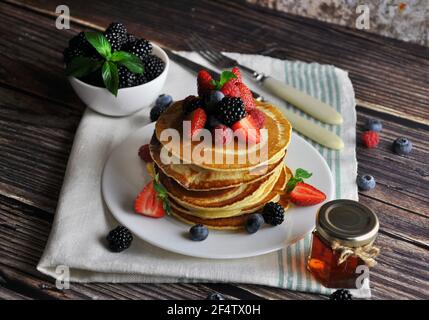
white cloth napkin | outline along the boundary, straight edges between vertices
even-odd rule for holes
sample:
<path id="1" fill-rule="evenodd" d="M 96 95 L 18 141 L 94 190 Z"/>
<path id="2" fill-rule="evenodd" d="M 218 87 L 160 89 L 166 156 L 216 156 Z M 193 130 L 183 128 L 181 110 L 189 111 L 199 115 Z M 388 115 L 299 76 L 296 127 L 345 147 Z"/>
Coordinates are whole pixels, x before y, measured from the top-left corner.
<path id="1" fill-rule="evenodd" d="M 103 238 L 117 224 L 103 202 L 100 189 L 100 179 L 105 162 L 113 149 L 132 132 L 150 122 L 148 109 L 128 117 L 118 118 L 106 117 L 87 109 L 76 134 L 49 240 L 37 267 L 38 271 L 57 278 L 62 272 L 57 272 L 57 266 L 62 265 L 70 268 L 70 280 L 78 282 L 226 282 L 259 284 L 303 291 L 327 294 L 331 292 L 316 282 L 306 269 L 305 264 L 311 240 L 310 234 L 296 244 L 277 252 L 251 258 L 231 260 L 217 260 L 194 258 L 165 251 L 135 238 L 131 248 L 119 254 L 108 252 Z M 326 126 L 344 138 L 345 148 L 341 152 L 329 150 L 318 145 L 313 144 L 326 159 L 332 171 L 336 185 L 336 198 L 358 199 L 355 181 L 357 166 L 355 151 L 355 131 L 356 119 L 354 93 L 353 88 L 346 72 L 332 66 L 281 60 L 263 56 L 230 53 L 241 63 L 291 84 L 335 106 L 344 115 L 343 127 Z M 177 100 L 196 93 L 196 75 L 172 61 L 164 91 Z M 278 104 L 286 104 L 260 89 L 248 79 L 247 83 L 265 96 L 268 100 Z M 364 287 L 354 292 L 357 297 L 370 297 L 369 281 Z M 184 52 L 180 53 L 201 64 L 208 64 L 195 53 Z"/>

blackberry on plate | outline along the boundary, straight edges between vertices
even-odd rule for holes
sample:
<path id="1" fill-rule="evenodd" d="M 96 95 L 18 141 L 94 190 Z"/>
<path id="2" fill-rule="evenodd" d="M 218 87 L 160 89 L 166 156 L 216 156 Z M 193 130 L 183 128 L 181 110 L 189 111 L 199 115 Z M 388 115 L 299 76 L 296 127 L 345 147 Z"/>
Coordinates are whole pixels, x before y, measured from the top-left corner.
<path id="1" fill-rule="evenodd" d="M 352 295 L 349 291 L 349 290 L 344 289 L 341 289 L 337 290 L 329 296 L 330 300 L 352 300 Z"/>
<path id="2" fill-rule="evenodd" d="M 284 209 L 279 203 L 275 202 L 270 202 L 266 204 L 265 205 L 263 209 L 263 217 L 266 223 L 275 226 L 280 225 L 284 220 L 284 213 L 285 213 Z"/>
<path id="3" fill-rule="evenodd" d="M 154 79 L 160 75 L 163 71 L 165 67 L 165 63 L 158 57 L 154 55 L 150 55 L 144 59 L 143 62 L 145 70 L 146 71 L 144 71 L 149 81 Z"/>
<path id="4" fill-rule="evenodd" d="M 119 66 L 118 68 L 119 84 L 119 88 L 125 88 L 135 86 L 138 84 L 137 81 L 137 75 L 128 70 L 127 68 L 123 66 Z"/>
<path id="5" fill-rule="evenodd" d="M 112 51 L 115 51 L 120 50 L 121 46 L 125 44 L 127 41 L 127 32 L 126 28 L 123 24 L 115 22 L 116 23 L 111 23 L 106 30 L 104 34 L 110 44 L 112 48 Z"/>
<path id="6" fill-rule="evenodd" d="M 201 98 L 191 95 L 184 99 L 183 104 L 183 109 L 186 114 L 188 114 L 200 107 L 204 107 L 203 101 Z"/>
<path id="7" fill-rule="evenodd" d="M 152 53 L 152 46 L 150 42 L 144 39 L 140 39 L 133 42 L 128 42 L 123 46 L 123 50 L 124 50 L 137 56 L 142 60 Z"/>
<path id="8" fill-rule="evenodd" d="M 130 247 L 131 244 L 133 240 L 133 237 L 131 233 L 126 227 L 122 226 L 119 226 L 114 229 L 110 231 L 106 238 L 108 242 L 109 248 L 114 252 L 120 252 Z"/>
<path id="9" fill-rule="evenodd" d="M 241 98 L 235 97 L 224 97 L 216 106 L 218 112 L 217 116 L 221 122 L 228 126 L 230 126 L 236 122 L 244 118 L 247 114 L 245 108 L 244 103 Z"/>

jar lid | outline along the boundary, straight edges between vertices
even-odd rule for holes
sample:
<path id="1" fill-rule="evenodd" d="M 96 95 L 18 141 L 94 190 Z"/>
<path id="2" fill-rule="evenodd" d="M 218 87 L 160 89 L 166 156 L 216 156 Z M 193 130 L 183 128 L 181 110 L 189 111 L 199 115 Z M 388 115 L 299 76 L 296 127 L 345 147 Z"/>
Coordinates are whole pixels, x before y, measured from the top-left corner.
<path id="1" fill-rule="evenodd" d="M 377 235 L 379 227 L 379 222 L 377 217 L 373 211 L 366 206 L 356 201 L 341 199 L 331 201 L 326 203 L 319 209 L 316 220 L 316 228 L 321 237 L 329 242 L 338 241 L 340 245 L 351 247 L 361 247 L 373 242 Z"/>

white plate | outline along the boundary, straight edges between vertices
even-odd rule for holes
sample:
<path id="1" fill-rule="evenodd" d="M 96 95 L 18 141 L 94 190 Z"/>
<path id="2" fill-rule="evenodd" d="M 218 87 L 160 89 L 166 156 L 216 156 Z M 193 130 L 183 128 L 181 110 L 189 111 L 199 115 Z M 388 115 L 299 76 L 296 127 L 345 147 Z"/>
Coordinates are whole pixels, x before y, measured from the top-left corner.
<path id="1" fill-rule="evenodd" d="M 243 231 L 236 232 L 211 230 L 207 239 L 201 242 L 196 242 L 189 240 L 188 233 L 190 226 L 181 222 L 170 216 L 159 219 L 149 218 L 134 213 L 133 206 L 135 197 L 149 180 L 149 176 L 144 163 L 137 155 L 140 146 L 149 142 L 154 130 L 154 122 L 138 130 L 132 134 L 113 151 L 106 163 L 102 178 L 102 191 L 105 202 L 113 215 L 120 223 L 130 229 L 134 235 L 160 248 L 185 255 L 204 258 L 221 259 L 241 258 L 255 256 L 275 251 L 292 244 L 302 238 L 314 228 L 316 212 L 320 206 L 302 207 L 291 206 L 287 212 L 284 223 L 277 227 L 264 226 L 257 233 L 250 235 Z M 326 194 L 328 200 L 333 199 L 334 184 L 332 176 L 327 164 L 320 154 L 309 143 L 294 133 L 286 157 L 286 163 L 293 171 L 301 166 L 314 174 L 308 181 Z"/>

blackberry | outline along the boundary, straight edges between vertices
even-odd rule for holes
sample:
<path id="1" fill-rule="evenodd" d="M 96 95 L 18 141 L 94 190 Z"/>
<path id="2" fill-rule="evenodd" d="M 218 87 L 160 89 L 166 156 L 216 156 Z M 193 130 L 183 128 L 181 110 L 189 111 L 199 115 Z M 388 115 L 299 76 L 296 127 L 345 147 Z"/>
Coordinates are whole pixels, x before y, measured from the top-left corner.
<path id="1" fill-rule="evenodd" d="M 244 103 L 241 98 L 235 97 L 224 97 L 216 106 L 218 114 L 217 116 L 221 122 L 228 126 L 230 126 L 236 122 L 244 118 L 247 114 L 245 108 Z"/>
<path id="2" fill-rule="evenodd" d="M 265 205 L 263 209 L 263 217 L 266 223 L 274 226 L 279 225 L 284 222 L 284 208 L 278 203 L 274 202 L 270 202 L 266 204 Z"/>
<path id="3" fill-rule="evenodd" d="M 337 290 L 329 296 L 330 300 L 352 300 L 352 295 L 349 291 L 349 290 L 344 289 L 341 289 Z"/>
<path id="4" fill-rule="evenodd" d="M 118 68 L 119 84 L 119 88 L 123 88 L 132 87 L 138 85 L 138 79 L 137 75 L 128 70 L 127 68 L 123 66 L 119 66 Z"/>
<path id="5" fill-rule="evenodd" d="M 91 46 L 87 40 L 85 36 L 84 32 L 80 32 L 79 34 L 70 39 L 68 43 L 70 48 L 79 48 L 83 50 L 89 46 Z"/>
<path id="6" fill-rule="evenodd" d="M 137 40 L 138 40 L 133 34 L 129 34 L 128 32 L 127 37 L 127 43 L 133 42 Z"/>
<path id="7" fill-rule="evenodd" d="M 148 80 L 145 74 L 144 73 L 142 74 L 138 74 L 136 75 L 137 79 L 136 81 L 136 85 L 140 85 L 148 82 Z"/>
<path id="8" fill-rule="evenodd" d="M 71 62 L 74 58 L 80 56 L 84 56 L 84 52 L 81 48 L 75 47 L 68 47 L 70 48 L 65 48 L 63 52 L 63 58 L 65 63 L 67 64 Z"/>
<path id="9" fill-rule="evenodd" d="M 160 75 L 163 71 L 165 67 L 165 63 L 158 57 L 154 55 L 150 55 L 144 59 L 143 62 L 145 70 L 146 71 L 144 71 L 149 81 L 154 79 Z"/>
<path id="10" fill-rule="evenodd" d="M 129 42 L 127 43 L 123 46 L 123 50 L 128 51 L 126 52 L 132 53 L 139 57 L 142 60 L 152 53 L 152 46 L 149 41 L 142 39 L 141 40 L 137 40 L 133 42 Z"/>
<path id="11" fill-rule="evenodd" d="M 111 46 L 113 52 L 114 51 L 118 51 L 127 41 L 127 30 L 125 26 L 123 24 L 115 22 L 116 23 L 111 23 L 106 30 L 104 34 Z"/>
<path id="12" fill-rule="evenodd" d="M 183 109 L 186 115 L 190 113 L 196 109 L 200 107 L 204 107 L 203 100 L 200 98 L 192 95 L 185 98 L 185 100 L 183 102 Z"/>
<path id="13" fill-rule="evenodd" d="M 108 242 L 109 248 L 114 252 L 120 252 L 130 247 L 131 244 L 133 240 L 133 237 L 131 233 L 126 227 L 122 226 L 119 226 L 114 229 L 110 231 L 106 238 Z"/>
<path id="14" fill-rule="evenodd" d="M 85 76 L 79 79 L 86 83 L 92 85 L 99 87 L 105 87 L 100 70 L 97 70 Z"/>

